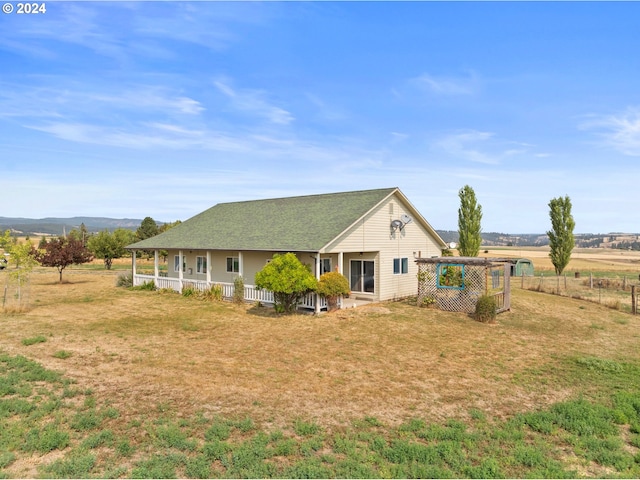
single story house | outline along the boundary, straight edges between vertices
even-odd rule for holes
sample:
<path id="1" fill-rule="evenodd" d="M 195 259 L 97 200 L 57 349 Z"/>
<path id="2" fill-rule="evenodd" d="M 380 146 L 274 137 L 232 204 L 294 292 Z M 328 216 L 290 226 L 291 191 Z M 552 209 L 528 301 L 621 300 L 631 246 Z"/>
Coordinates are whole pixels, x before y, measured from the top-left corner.
<path id="1" fill-rule="evenodd" d="M 350 299 L 378 301 L 400 298 L 416 294 L 417 266 L 413 259 L 419 256 L 438 256 L 447 246 L 431 226 L 398 188 L 381 189 L 226 203 L 218 204 L 163 233 L 127 246 L 132 252 L 134 286 L 152 280 L 158 288 L 171 288 L 180 292 L 186 283 L 204 290 L 215 284 L 222 285 L 225 297 L 231 297 L 235 277 L 242 276 L 245 286 L 245 299 L 269 303 L 273 301 L 272 293 L 254 289 L 255 274 L 277 253 L 293 252 L 303 264 L 307 264 L 318 279 L 324 272 L 339 271 L 349 279 L 351 290 Z M 155 251 L 154 275 L 141 275 L 136 272 L 136 250 Z M 319 312 L 326 305 L 315 294 L 307 297 L 302 306 Z M 159 251 L 168 251 L 168 273 L 162 277 L 159 272 Z"/>

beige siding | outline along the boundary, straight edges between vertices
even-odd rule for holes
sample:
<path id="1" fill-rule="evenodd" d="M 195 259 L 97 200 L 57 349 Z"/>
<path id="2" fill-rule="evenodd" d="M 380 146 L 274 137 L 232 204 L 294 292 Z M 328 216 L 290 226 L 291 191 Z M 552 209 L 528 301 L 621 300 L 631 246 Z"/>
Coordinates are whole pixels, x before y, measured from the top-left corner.
<path id="1" fill-rule="evenodd" d="M 404 214 L 414 217 L 408 206 L 398 197 L 394 195 L 367 215 L 326 248 L 326 252 L 361 252 L 368 257 L 376 255 L 375 265 L 376 279 L 376 300 L 385 300 L 417 294 L 417 266 L 414 261 L 414 252 L 417 257 L 419 251 L 425 257 L 440 255 L 441 251 L 438 243 L 420 223 L 414 219 L 401 230 L 393 231 L 390 226 L 392 220 L 399 219 Z M 408 258 L 408 274 L 393 275 L 393 258 Z M 344 274 L 349 277 L 349 260 L 357 257 L 345 254 Z"/>
<path id="2" fill-rule="evenodd" d="M 275 252 L 251 251 L 247 252 L 229 251 L 211 251 L 211 263 L 208 267 L 211 271 L 211 282 L 232 283 L 239 273 L 227 272 L 227 258 L 242 258 L 241 265 L 243 279 L 245 284 L 252 285 L 255 283 L 255 274 L 265 266 L 268 260 L 272 259 Z M 183 275 L 184 280 L 200 280 L 205 281 L 207 276 L 206 273 L 198 274 L 196 267 L 197 263 L 196 257 L 201 256 L 206 258 L 206 251 L 192 251 L 184 250 L 183 254 L 186 260 L 186 270 Z M 176 250 L 171 250 L 167 258 L 168 270 L 168 276 L 172 278 L 178 278 L 179 273 L 174 271 L 174 257 L 180 253 Z M 301 263 L 308 265 L 314 273 L 315 258 L 308 253 L 296 253 Z M 335 257 L 335 263 L 332 262 L 332 266 L 337 265 L 337 255 L 324 255 L 323 258 Z"/>

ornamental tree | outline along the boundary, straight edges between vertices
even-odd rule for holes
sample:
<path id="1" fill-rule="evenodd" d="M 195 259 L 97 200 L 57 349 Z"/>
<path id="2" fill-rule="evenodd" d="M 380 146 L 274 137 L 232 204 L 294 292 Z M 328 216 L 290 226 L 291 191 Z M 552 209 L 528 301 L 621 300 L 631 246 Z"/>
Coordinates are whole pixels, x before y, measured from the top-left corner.
<path id="1" fill-rule="evenodd" d="M 274 306 L 277 312 L 283 312 L 288 313 L 292 312 L 303 297 L 317 288 L 317 281 L 311 272 L 309 267 L 302 264 L 296 256 L 292 253 L 275 254 L 270 262 L 261 270 L 255 275 L 255 284 L 257 288 L 271 290 L 274 294 Z"/>
<path id="2" fill-rule="evenodd" d="M 56 267 L 59 273 L 59 282 L 62 283 L 62 273 L 65 268 L 73 264 L 80 264 L 89 262 L 94 258 L 87 248 L 83 245 L 82 240 L 78 240 L 73 238 L 58 237 L 48 241 L 42 250 L 34 250 L 34 257 L 41 265 L 49 267 Z"/>
<path id="3" fill-rule="evenodd" d="M 135 238 L 135 234 L 130 230 L 119 228 L 112 233 L 107 230 L 103 230 L 97 234 L 90 237 L 87 243 L 87 247 L 92 254 L 97 258 L 104 260 L 105 269 L 110 270 L 114 259 L 120 258 L 126 255 L 127 251 L 125 247 L 133 242 Z"/>
<path id="4" fill-rule="evenodd" d="M 337 302 L 339 297 L 350 293 L 350 288 L 348 279 L 343 275 L 336 271 L 332 272 L 328 272 L 320 276 L 316 292 L 327 299 L 329 311 L 337 308 Z"/>

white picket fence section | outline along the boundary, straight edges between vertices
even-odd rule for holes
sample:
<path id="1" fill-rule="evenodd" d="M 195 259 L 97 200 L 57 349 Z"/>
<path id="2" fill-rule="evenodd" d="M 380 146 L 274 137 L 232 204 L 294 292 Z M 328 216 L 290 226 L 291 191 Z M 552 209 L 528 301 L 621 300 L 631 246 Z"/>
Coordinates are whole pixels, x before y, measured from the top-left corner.
<path id="1" fill-rule="evenodd" d="M 222 289 L 222 297 L 228 300 L 233 298 L 234 294 L 234 284 L 215 282 L 209 283 L 205 281 L 193 280 L 182 280 L 182 286 L 179 279 L 164 277 L 155 277 L 152 275 L 136 274 L 133 278 L 133 285 L 138 286 L 150 281 L 155 283 L 157 289 L 171 289 L 177 292 L 181 292 L 183 287 L 188 285 L 200 291 L 205 291 L 209 289 L 214 285 L 219 285 Z M 248 302 L 259 302 L 267 304 L 274 304 L 274 299 L 273 292 L 267 290 L 259 289 L 252 285 L 244 285 L 244 299 Z M 307 294 L 301 301 L 297 307 L 301 308 L 315 310 L 316 294 Z M 320 304 L 320 309 L 327 309 L 327 303 L 325 298 L 319 296 Z"/>

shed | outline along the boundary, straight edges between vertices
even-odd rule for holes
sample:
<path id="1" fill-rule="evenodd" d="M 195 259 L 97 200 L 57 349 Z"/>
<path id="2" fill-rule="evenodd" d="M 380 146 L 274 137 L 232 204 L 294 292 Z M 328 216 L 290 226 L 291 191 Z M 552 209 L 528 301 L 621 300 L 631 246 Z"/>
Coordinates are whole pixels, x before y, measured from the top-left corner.
<path id="1" fill-rule="evenodd" d="M 520 258 L 518 259 L 512 259 L 511 271 L 510 274 L 517 277 L 524 276 L 534 276 L 534 266 L 532 260 L 524 258 Z"/>

